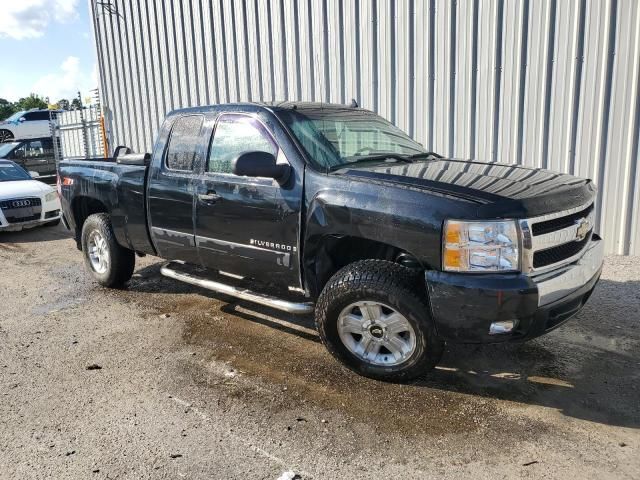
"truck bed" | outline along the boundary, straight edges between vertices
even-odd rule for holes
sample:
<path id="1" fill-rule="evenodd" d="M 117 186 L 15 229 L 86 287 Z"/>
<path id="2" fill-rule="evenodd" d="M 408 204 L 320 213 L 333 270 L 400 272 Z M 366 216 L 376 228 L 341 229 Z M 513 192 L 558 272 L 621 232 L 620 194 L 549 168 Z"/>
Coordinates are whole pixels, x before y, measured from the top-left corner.
<path id="1" fill-rule="evenodd" d="M 61 199 L 67 221 L 74 230 L 79 214 L 86 216 L 86 209 L 93 210 L 99 208 L 110 214 L 114 232 L 119 243 L 135 251 L 154 254 L 148 232 L 145 200 L 147 171 L 148 167 L 141 165 L 130 165 L 116 162 L 110 158 L 102 160 L 62 160 L 59 165 L 59 175 L 62 180 Z"/>

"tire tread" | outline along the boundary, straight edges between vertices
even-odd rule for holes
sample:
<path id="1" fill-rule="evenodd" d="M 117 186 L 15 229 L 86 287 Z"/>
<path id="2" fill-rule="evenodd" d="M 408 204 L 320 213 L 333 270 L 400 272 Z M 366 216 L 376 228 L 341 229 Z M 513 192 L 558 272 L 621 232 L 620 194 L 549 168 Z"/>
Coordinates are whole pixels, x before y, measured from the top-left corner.
<path id="1" fill-rule="evenodd" d="M 131 277 L 135 268 L 135 253 L 131 250 L 121 246 L 116 239 L 112 227 L 109 215 L 105 213 L 98 213 L 89 216 L 84 222 L 82 232 L 82 247 L 86 265 L 100 284 L 106 287 L 116 288 L 124 285 Z M 99 229 L 104 236 L 109 246 L 110 254 L 110 265 L 108 270 L 104 276 L 99 276 L 91 267 L 87 252 L 87 238 L 89 231 L 95 228 Z"/>

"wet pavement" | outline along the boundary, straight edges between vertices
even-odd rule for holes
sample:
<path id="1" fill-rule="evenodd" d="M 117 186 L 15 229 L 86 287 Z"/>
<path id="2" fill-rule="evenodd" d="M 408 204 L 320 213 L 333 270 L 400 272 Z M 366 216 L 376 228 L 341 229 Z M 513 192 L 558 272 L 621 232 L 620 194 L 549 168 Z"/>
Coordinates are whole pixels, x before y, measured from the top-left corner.
<path id="1" fill-rule="evenodd" d="M 102 290 L 83 270 L 82 257 L 62 227 L 7 234 L 0 236 L 0 285 L 4 314 L 0 322 L 0 478 L 250 478 L 277 478 L 284 470 L 293 470 L 303 478 L 455 478 L 536 477 L 640 478 L 640 258 L 608 257 L 601 283 L 583 312 L 558 330 L 525 344 L 477 346 L 448 346 L 439 368 L 410 385 L 385 384 L 358 376 L 338 365 L 319 342 L 311 317 L 294 317 L 160 277 L 160 259 L 140 258 L 133 280 L 124 290 Z M 87 370 L 94 363 L 102 369 Z"/>

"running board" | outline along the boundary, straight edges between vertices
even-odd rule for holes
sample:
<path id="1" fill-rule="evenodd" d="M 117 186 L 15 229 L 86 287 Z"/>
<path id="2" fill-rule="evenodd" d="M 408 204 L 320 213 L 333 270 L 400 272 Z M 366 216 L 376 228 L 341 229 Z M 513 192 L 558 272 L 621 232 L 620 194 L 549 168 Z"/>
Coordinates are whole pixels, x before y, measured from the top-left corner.
<path id="1" fill-rule="evenodd" d="M 172 264 L 179 265 L 183 264 L 180 262 L 167 262 L 161 268 L 161 274 L 167 277 L 223 294 L 231 296 L 254 303 L 270 307 L 282 311 L 294 314 L 308 314 L 314 312 L 314 304 L 311 302 L 293 302 L 273 297 L 243 288 L 237 287 L 194 275 L 194 274 L 172 268 Z"/>

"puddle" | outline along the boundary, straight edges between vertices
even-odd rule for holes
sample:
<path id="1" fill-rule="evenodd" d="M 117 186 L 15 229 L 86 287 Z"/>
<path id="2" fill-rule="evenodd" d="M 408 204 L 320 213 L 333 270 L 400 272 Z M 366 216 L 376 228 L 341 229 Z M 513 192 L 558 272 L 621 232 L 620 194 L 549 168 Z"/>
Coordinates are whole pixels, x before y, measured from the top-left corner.
<path id="1" fill-rule="evenodd" d="M 46 303 L 32 308 L 31 313 L 38 315 L 46 315 L 52 313 L 57 312 L 78 306 L 86 301 L 86 297 L 76 297 L 71 295 L 66 298 L 61 298 L 53 302 Z"/>

